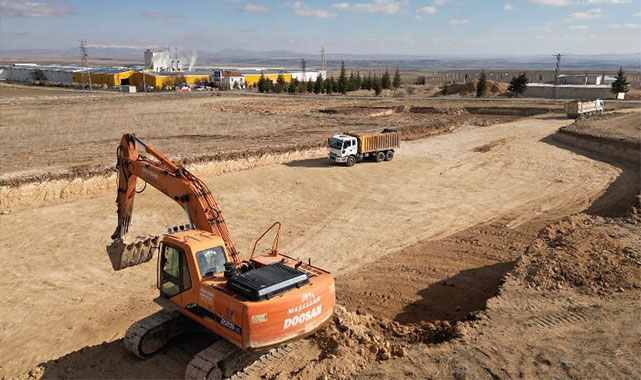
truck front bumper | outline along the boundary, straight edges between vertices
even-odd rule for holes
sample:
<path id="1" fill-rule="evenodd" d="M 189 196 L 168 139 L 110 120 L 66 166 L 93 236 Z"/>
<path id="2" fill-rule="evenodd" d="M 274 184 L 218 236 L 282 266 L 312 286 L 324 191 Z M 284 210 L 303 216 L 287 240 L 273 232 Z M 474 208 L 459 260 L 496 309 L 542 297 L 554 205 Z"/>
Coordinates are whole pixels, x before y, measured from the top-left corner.
<path id="1" fill-rule="evenodd" d="M 336 163 L 342 163 L 346 162 L 348 157 L 339 157 L 332 154 L 331 153 L 328 157 L 330 160 Z"/>

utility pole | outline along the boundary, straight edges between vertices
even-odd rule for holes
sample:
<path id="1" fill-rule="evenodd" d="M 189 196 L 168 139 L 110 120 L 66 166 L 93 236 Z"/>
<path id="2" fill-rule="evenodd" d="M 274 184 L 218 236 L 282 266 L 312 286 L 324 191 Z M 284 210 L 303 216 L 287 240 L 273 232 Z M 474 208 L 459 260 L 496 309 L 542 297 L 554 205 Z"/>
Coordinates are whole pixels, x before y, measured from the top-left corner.
<path id="1" fill-rule="evenodd" d="M 86 83 L 88 83 L 90 92 L 92 88 L 91 78 L 88 65 L 88 58 L 87 43 L 85 39 L 81 39 L 80 44 L 81 56 L 82 66 L 85 70 L 83 72 L 81 77 L 81 81 L 84 87 L 86 87 Z"/>
<path id="2" fill-rule="evenodd" d="M 325 47 L 321 47 L 321 55 L 320 70 L 322 71 L 326 70 L 325 50 L 324 48 Z"/>
<path id="3" fill-rule="evenodd" d="M 305 59 L 303 58 L 301 58 L 301 66 L 303 74 L 303 81 L 307 82 L 306 70 L 306 66 L 307 64 Z"/>
<path id="4" fill-rule="evenodd" d="M 558 79 L 560 71 L 560 66 L 562 54 L 561 53 L 557 53 L 556 58 L 556 64 L 554 80 L 553 95 L 553 99 L 556 101 L 558 98 Z"/>

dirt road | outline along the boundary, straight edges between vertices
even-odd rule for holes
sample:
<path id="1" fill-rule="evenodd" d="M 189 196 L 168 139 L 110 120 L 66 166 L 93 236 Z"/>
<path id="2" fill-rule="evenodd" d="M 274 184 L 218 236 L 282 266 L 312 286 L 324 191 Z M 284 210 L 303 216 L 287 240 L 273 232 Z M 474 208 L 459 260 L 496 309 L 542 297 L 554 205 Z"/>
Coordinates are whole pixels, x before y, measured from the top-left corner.
<path id="1" fill-rule="evenodd" d="M 222 206 L 237 245 L 246 256 L 254 240 L 274 219 L 282 221 L 281 252 L 302 258 L 310 257 L 313 263 L 341 275 L 420 240 L 443 238 L 479 223 L 507 219 L 511 228 L 532 220 L 555 218 L 585 209 L 605 192 L 621 173 L 620 169 L 573 153 L 542 140 L 570 121 L 563 118 L 546 115 L 488 127 L 464 127 L 452 133 L 404 144 L 394 161 L 387 163 L 363 163 L 351 168 L 328 166 L 325 160 L 314 159 L 264 167 L 217 177 L 204 176 Z M 155 265 L 149 264 L 115 273 L 111 270 L 104 248 L 115 225 L 114 192 L 90 199 L 0 215 L 2 264 L 0 268 L 0 289 L 10 289 L 0 301 L 0 376 L 16 376 L 37 365 L 82 348 L 116 340 L 122 336 L 129 324 L 155 310 Z M 183 211 L 153 189 L 147 189 L 136 201 L 132 233 L 157 233 L 172 225 L 186 223 Z M 124 350 L 116 342 L 85 349 L 112 354 L 125 361 L 111 372 L 86 372 L 84 376 L 135 377 L 142 367 L 128 371 Z M 172 377 L 182 373 L 186 361 L 172 366 L 166 363 L 156 367 L 156 376 Z M 174 356 L 178 363 L 186 353 Z"/>

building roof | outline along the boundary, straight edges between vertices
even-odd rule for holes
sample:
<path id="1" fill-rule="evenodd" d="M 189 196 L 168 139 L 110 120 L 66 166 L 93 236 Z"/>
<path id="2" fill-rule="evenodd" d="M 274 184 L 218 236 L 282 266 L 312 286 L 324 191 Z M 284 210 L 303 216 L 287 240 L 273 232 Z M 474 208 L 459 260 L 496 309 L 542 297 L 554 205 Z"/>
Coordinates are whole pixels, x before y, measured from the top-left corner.
<path id="1" fill-rule="evenodd" d="M 225 70 L 222 74 L 223 77 L 242 77 L 242 74 L 239 73 L 234 71 Z"/>
<path id="2" fill-rule="evenodd" d="M 569 84 L 560 84 L 556 86 L 559 88 L 589 88 L 608 89 L 612 87 L 608 85 L 589 85 Z M 554 87 L 554 84 L 540 83 L 530 83 L 529 82 L 528 87 Z"/>
<path id="3" fill-rule="evenodd" d="M 131 71 L 134 71 L 130 68 L 126 67 L 93 67 L 95 68 L 90 68 L 89 71 L 93 74 L 110 74 L 114 75 Z"/>

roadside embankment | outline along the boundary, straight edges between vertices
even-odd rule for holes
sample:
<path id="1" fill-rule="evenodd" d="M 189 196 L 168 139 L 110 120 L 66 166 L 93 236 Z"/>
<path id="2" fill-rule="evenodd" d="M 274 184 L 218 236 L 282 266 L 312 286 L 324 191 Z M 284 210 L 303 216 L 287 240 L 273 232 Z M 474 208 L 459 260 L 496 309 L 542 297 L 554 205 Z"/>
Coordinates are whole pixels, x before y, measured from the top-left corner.
<path id="1" fill-rule="evenodd" d="M 569 126 L 562 128 L 552 137 L 557 141 L 592 153 L 607 159 L 618 161 L 637 167 L 641 166 L 641 112 L 632 112 L 625 114 L 612 114 L 585 120 L 579 120 Z"/>

